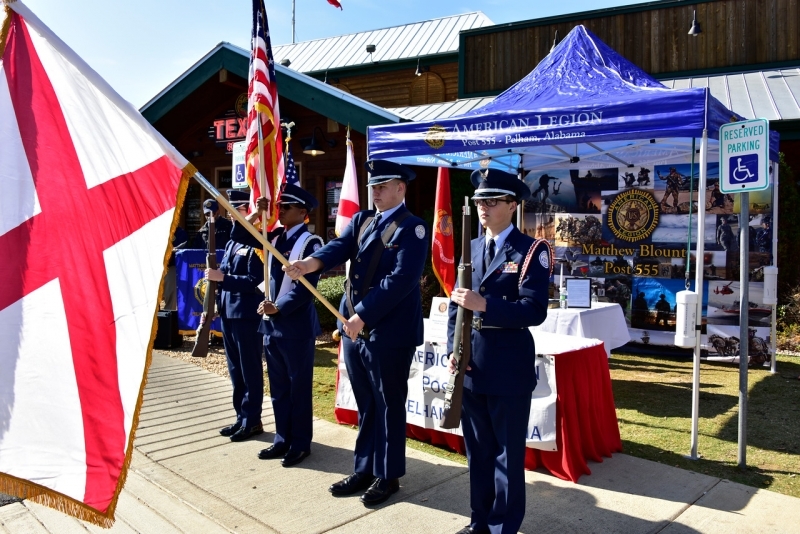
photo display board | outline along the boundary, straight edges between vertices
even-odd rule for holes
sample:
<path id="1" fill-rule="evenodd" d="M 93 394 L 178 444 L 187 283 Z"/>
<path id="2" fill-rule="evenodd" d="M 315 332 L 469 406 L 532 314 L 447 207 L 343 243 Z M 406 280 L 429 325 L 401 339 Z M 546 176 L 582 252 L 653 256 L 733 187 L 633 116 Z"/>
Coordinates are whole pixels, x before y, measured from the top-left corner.
<path id="1" fill-rule="evenodd" d="M 554 247 L 556 258 L 566 260 L 564 276 L 590 278 L 600 301 L 619 303 L 624 312 L 634 346 L 673 346 L 675 327 L 676 293 L 684 289 L 687 268 L 690 275 L 690 289 L 694 290 L 698 226 L 697 215 L 698 202 L 705 203 L 704 230 L 702 328 L 703 342 L 710 344 L 709 358 L 730 359 L 739 352 L 739 195 L 723 194 L 719 186 L 719 163 L 708 163 L 706 191 L 698 192 L 699 165 L 686 163 L 635 167 L 531 171 L 524 178 L 532 193 L 532 199 L 525 203 L 524 231 L 533 237 L 548 239 Z M 749 309 L 750 355 L 761 350 L 768 351 L 770 332 L 771 308 L 762 304 L 764 266 L 771 265 L 773 193 L 771 186 L 766 190 L 750 194 L 749 247 Z"/>

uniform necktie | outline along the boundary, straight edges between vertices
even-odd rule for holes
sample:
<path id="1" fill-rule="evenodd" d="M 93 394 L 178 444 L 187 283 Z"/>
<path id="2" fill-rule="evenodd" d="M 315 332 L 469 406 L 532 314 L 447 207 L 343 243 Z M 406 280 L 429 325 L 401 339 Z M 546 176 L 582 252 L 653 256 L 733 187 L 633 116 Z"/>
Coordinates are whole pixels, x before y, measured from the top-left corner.
<path id="1" fill-rule="evenodd" d="M 375 216 L 372 222 L 371 228 L 370 229 L 366 234 L 367 237 L 371 235 L 373 232 L 377 231 L 379 225 L 382 217 L 382 213 L 378 212 Z"/>
<path id="2" fill-rule="evenodd" d="M 485 259 L 484 272 L 487 272 L 495 256 L 495 249 L 496 245 L 494 239 L 489 239 L 486 249 Z"/>

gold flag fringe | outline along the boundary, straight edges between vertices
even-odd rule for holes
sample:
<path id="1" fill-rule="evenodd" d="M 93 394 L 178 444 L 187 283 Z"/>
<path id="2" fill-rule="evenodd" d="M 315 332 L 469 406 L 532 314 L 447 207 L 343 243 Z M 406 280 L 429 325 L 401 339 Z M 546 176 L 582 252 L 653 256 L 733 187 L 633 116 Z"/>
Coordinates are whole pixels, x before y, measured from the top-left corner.
<path id="1" fill-rule="evenodd" d="M 12 13 L 10 8 L 8 4 L 8 0 L 3 0 L 3 9 L 5 17 L 3 21 L 2 27 L 0 27 L 0 60 L 4 54 L 7 42 L 8 34 L 10 29 L 11 17 Z"/>
<path id="2" fill-rule="evenodd" d="M 38 503 L 84 521 L 94 524 L 103 528 L 111 528 L 114 523 L 113 510 L 111 506 L 105 514 L 65 495 L 27 480 L 17 478 L 4 473 L 0 473 L 0 492 Z"/>
<path id="3" fill-rule="evenodd" d="M 145 363 L 143 377 L 135 408 L 126 454 L 113 497 L 105 512 L 100 511 L 63 494 L 30 481 L 18 478 L 8 474 L 0 473 L 0 492 L 35 502 L 103 528 L 111 528 L 115 521 L 114 515 L 119 496 L 125 483 L 132 458 L 136 430 L 138 426 L 144 391 L 147 381 L 147 374 L 152 362 L 153 345 L 157 331 L 157 309 L 154 318 Z M 176 208 L 171 226 L 170 239 L 178 225 L 190 178 L 198 171 L 189 163 L 183 170 L 176 197 Z M 171 240 L 164 256 L 162 272 L 166 272 L 167 264 L 172 251 Z M 163 279 L 156 300 L 159 306 L 163 295 Z"/>

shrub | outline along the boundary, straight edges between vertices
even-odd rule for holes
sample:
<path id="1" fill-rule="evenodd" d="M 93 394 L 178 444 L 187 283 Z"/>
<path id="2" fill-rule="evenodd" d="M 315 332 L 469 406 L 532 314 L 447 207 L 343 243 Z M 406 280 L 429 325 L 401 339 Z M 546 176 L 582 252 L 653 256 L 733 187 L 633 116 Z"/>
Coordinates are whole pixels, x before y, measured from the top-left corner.
<path id="1" fill-rule="evenodd" d="M 317 286 L 318 291 L 335 307 L 338 309 L 339 304 L 344 293 L 344 288 L 345 276 L 334 276 L 320 279 Z M 315 298 L 315 305 L 323 332 L 330 332 L 336 328 L 336 318 L 319 300 Z"/>

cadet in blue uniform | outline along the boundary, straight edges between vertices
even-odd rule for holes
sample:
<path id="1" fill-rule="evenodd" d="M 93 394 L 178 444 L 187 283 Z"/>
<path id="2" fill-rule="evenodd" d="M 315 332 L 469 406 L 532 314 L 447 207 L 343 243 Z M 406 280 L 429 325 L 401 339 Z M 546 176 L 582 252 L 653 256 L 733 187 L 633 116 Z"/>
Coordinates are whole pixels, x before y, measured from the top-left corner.
<path id="1" fill-rule="evenodd" d="M 207 220 L 209 215 L 213 214 L 215 218 L 215 248 L 224 250 L 230 238 L 232 227 L 231 221 L 220 215 L 217 201 L 212 199 L 207 199 L 203 205 L 203 210 Z M 180 249 L 191 248 L 204 249 L 208 249 L 208 234 L 209 226 L 208 219 L 192 239 L 176 247 Z"/>
<path id="2" fill-rule="evenodd" d="M 315 344 L 315 339 L 321 332 L 312 294 L 303 284 L 291 280 L 283 271 L 279 260 L 271 256 L 269 298 L 260 304 L 258 312 L 265 316 L 258 328 L 263 337 L 276 430 L 273 445 L 258 452 L 259 459 L 283 458 L 281 463 L 285 467 L 296 465 L 310 454 L 313 418 L 312 407 L 312 386 Z M 284 184 L 278 203 L 280 227 L 272 240 L 273 245 L 290 261 L 305 258 L 323 245 L 322 239 L 308 231 L 305 221 L 310 212 L 318 206 L 318 201 L 309 193 L 294 184 Z M 238 225 L 231 238 L 260 247 L 259 242 Z M 306 277 L 315 287 L 320 274 L 314 273 Z M 258 199 L 259 208 L 265 206 L 266 199 Z M 240 238 L 239 233 L 247 234 Z"/>
<path id="3" fill-rule="evenodd" d="M 552 253 L 548 243 L 525 235 L 512 224 L 518 204 L 530 197 L 530 189 L 515 176 L 495 170 L 473 172 L 472 181 L 477 188 L 474 199 L 485 236 L 472 240 L 472 290 L 457 288 L 452 292 L 449 312 L 448 351 L 452 352 L 456 312 L 459 305 L 474 311 L 471 362 L 465 376 L 461 421 L 470 472 L 471 523 L 458 533 L 517 533 L 525 513 L 524 457 L 532 391 L 536 386 L 534 341 L 528 327 L 540 324 L 546 319 Z M 451 358 L 450 371 L 454 371 L 455 360 Z"/>
<path id="4" fill-rule="evenodd" d="M 242 441 L 263 432 L 261 417 L 263 395 L 262 336 L 257 330 L 262 317 L 256 312 L 264 294 L 258 287 L 264 280 L 263 263 L 252 247 L 230 239 L 225 248 L 225 253 L 218 269 L 206 269 L 206 278 L 218 282 L 217 308 L 221 319 L 224 346 L 233 390 L 233 403 L 237 418 L 235 423 L 220 430 L 221 435 L 230 437 L 231 441 Z M 232 205 L 246 214 L 249 196 L 245 191 L 227 190 Z"/>
<path id="5" fill-rule="evenodd" d="M 407 382 L 414 349 L 423 342 L 423 325 L 419 282 L 429 249 L 426 226 L 423 220 L 411 214 L 403 203 L 409 181 L 416 175 L 405 166 L 385 161 L 367 161 L 366 168 L 372 174 L 367 185 L 372 188 L 376 211 L 359 211 L 341 235 L 304 260 L 293 263 L 285 272 L 295 280 L 301 274 L 328 270 L 350 260 L 350 271 L 340 309 L 347 322 L 338 326 L 343 331 L 342 352 L 358 407 L 359 430 L 354 455 L 354 473 L 328 489 L 335 495 L 347 495 L 367 490 L 360 499 L 366 506 L 383 502 L 399 489 L 399 478 L 405 474 L 405 442 Z"/>

